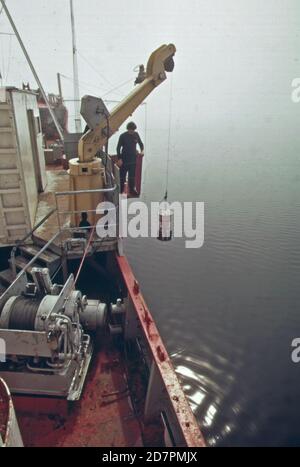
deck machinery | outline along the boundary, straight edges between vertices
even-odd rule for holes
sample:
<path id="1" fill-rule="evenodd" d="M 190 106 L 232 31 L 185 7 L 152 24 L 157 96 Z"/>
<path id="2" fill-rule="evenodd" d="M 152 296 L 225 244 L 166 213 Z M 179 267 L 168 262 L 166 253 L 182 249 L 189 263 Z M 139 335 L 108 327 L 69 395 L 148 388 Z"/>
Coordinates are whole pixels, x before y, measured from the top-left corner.
<path id="1" fill-rule="evenodd" d="M 65 397 L 69 400 L 79 399 L 91 357 L 92 353 L 92 341 L 89 332 L 104 329 L 106 325 L 107 305 L 96 300 L 90 301 L 75 288 L 74 278 L 72 273 L 62 287 L 52 282 L 47 268 L 33 268 L 31 272 L 34 282 L 19 283 L 20 293 L 9 297 L 2 309 L 0 317 L 0 337 L 6 346 L 6 357 L 1 366 L 0 373 L 13 393 L 44 395 Z"/>

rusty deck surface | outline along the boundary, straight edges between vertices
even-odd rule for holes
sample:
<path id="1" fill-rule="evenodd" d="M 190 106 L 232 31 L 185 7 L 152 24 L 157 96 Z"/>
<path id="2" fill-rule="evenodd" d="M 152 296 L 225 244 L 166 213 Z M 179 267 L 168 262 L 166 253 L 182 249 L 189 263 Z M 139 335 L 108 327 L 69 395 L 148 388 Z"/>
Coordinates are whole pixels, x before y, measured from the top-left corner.
<path id="1" fill-rule="evenodd" d="M 4 441 L 6 434 L 7 425 L 9 413 L 9 402 L 7 396 L 7 395 L 4 390 L 4 388 L 0 381 L 0 436 L 1 436 L 3 441 Z"/>
<path id="2" fill-rule="evenodd" d="M 57 399 L 21 397 L 15 397 L 14 402 L 21 432 L 25 446 L 40 447 L 124 447 L 129 446 L 133 447 L 142 446 L 142 439 L 140 425 L 136 417 L 130 401 L 124 365 L 121 354 L 110 346 L 100 350 L 94 355 L 82 396 L 80 401 L 70 403 Z"/>

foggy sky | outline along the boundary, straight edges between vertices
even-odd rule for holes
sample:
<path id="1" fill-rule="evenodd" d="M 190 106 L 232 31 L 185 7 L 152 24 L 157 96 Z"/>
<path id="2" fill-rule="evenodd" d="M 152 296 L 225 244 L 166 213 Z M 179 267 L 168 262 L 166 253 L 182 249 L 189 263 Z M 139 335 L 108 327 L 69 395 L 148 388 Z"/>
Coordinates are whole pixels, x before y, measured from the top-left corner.
<path id="1" fill-rule="evenodd" d="M 107 2 L 96 0 L 74 0 L 79 62 L 80 93 L 97 95 L 112 99 L 124 97 L 132 88 L 131 82 L 109 94 L 106 93 L 123 82 L 135 78 L 134 67 L 140 63 L 145 63 L 150 53 L 161 44 L 172 42 L 177 46 L 176 64 L 173 76 L 173 89 L 171 131 L 172 151 L 184 151 L 185 143 L 180 135 L 183 129 L 195 146 L 207 137 L 207 127 L 213 128 L 217 137 L 219 131 L 230 131 L 248 127 L 254 138 L 257 128 L 273 133 L 275 146 L 279 131 L 287 143 L 292 141 L 299 148 L 298 128 L 300 107 L 291 102 L 291 81 L 300 74 L 300 2 L 296 0 L 176 0 L 154 0 L 150 2 L 134 0 L 111 0 Z M 57 92 L 56 72 L 61 73 L 72 79 L 71 34 L 69 0 L 7 0 L 7 4 L 47 92 Z M 15 38 L 0 36 L 1 72 L 4 78 L 4 84 L 20 86 L 23 81 L 30 81 L 34 88 L 34 80 Z M 161 130 L 167 134 L 169 123 L 170 85 L 170 74 L 169 80 L 161 85 L 147 100 L 148 153 L 158 151 L 150 132 Z M 62 78 L 64 98 L 71 99 L 73 95 L 71 79 Z M 0 17 L 0 31 L 11 31 L 3 12 Z M 144 133 L 145 128 L 144 113 L 142 109 L 135 115 Z M 161 144 L 166 151 L 167 139 L 166 135 Z M 71 106 L 70 115 L 72 120 L 73 110 Z"/>

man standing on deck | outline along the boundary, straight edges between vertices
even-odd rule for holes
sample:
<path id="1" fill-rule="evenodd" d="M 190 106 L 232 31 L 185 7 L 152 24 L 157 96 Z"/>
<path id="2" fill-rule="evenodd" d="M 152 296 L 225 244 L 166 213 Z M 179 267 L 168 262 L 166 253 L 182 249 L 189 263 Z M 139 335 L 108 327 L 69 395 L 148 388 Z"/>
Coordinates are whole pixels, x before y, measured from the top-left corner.
<path id="1" fill-rule="evenodd" d="M 79 227 L 82 228 L 90 228 L 91 226 L 90 222 L 88 220 L 88 216 L 86 212 L 82 212 L 81 215 L 81 220 L 79 224 Z"/>
<path id="2" fill-rule="evenodd" d="M 136 131 L 137 127 L 134 122 L 129 122 L 127 126 L 127 132 L 120 135 L 119 141 L 117 146 L 118 164 L 120 168 L 120 174 L 121 194 L 124 190 L 124 187 L 127 173 L 128 173 L 130 194 L 134 196 L 139 196 L 135 188 L 135 179 L 136 163 L 137 151 L 136 147 L 138 143 L 141 150 L 141 154 L 143 155 L 144 146 L 139 135 Z"/>

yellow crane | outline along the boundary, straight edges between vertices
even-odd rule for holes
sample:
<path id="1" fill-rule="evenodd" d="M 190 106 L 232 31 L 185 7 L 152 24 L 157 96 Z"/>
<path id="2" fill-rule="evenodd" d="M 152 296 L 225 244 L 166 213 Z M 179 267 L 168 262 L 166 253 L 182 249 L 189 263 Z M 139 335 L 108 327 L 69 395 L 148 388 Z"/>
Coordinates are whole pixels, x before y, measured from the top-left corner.
<path id="1" fill-rule="evenodd" d="M 105 171 L 101 159 L 96 156 L 97 152 L 103 149 L 109 139 L 120 127 L 124 122 L 155 88 L 165 81 L 167 76 L 165 72 L 172 72 L 174 67 L 173 57 L 176 51 L 175 45 L 171 44 L 161 46 L 150 55 L 145 72 L 142 66 L 138 78 L 135 82 L 139 83 L 128 96 L 127 96 L 109 113 L 101 99 L 94 98 L 90 96 L 85 96 L 82 100 L 81 112 L 87 122 L 90 129 L 81 137 L 78 147 L 79 159 L 70 159 L 69 164 L 70 186 L 71 191 L 81 191 L 102 189 L 105 185 Z M 102 198 L 100 193 L 86 193 L 84 194 L 75 194 L 71 198 L 71 210 L 77 213 L 72 222 L 78 224 L 80 212 L 91 212 L 89 219 L 94 224 L 96 215 L 92 213 Z"/>

